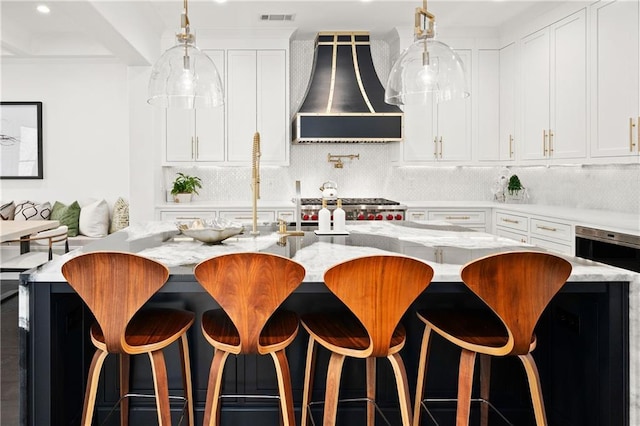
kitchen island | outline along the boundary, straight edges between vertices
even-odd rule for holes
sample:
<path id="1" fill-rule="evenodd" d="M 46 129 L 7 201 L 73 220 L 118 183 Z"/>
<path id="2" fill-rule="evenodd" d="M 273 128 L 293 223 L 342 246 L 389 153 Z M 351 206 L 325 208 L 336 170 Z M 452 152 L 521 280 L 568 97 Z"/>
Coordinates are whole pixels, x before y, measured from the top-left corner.
<path id="1" fill-rule="evenodd" d="M 271 227 L 262 228 L 259 237 L 236 236 L 219 245 L 205 245 L 178 234 L 173 223 L 162 222 L 130 227 L 58 259 L 20 278 L 20 324 L 23 344 L 21 417 L 23 425 L 76 424 L 81 412 L 86 375 L 93 350 L 87 335 L 92 316 L 59 272 L 64 260 L 83 252 L 106 250 L 133 252 L 159 260 L 171 268 L 170 279 L 150 303 L 184 308 L 194 311 L 197 317 L 217 305 L 193 278 L 193 265 L 206 258 L 230 252 L 259 251 L 288 256 L 304 265 L 307 273 L 302 285 L 285 301 L 285 307 L 300 312 L 335 309 L 340 305 L 321 281 L 325 269 L 346 259 L 369 254 L 398 253 L 423 259 L 435 269 L 432 284 L 416 302 L 416 307 L 449 306 L 472 303 L 459 275 L 461 265 L 475 258 L 502 251 L 540 250 L 523 243 L 442 223 L 348 223 L 346 236 L 316 236 L 311 230 L 302 237 L 283 237 Z M 630 393 L 630 352 L 634 367 L 636 351 L 629 351 L 629 290 L 631 281 L 638 285 L 638 274 L 576 258 L 569 258 L 574 267 L 571 278 L 544 313 L 537 330 L 539 344 L 534 354 L 539 367 L 550 425 L 628 425 L 630 408 L 636 407 L 636 395 Z M 507 359 L 494 362 L 492 370 L 492 400 L 516 425 L 532 424 L 526 380 L 520 365 Z M 277 385 L 271 361 L 255 356 L 230 360 L 225 375 L 224 392 L 255 394 L 273 394 Z M 427 394 L 430 398 L 455 396 L 458 351 L 441 341 L 434 342 Z M 278 424 L 278 407 L 271 401 L 232 399 L 223 403 L 222 424 Z M 197 424 L 201 422 L 209 367 L 213 350 L 201 335 L 198 319 L 189 333 Z M 402 319 L 409 335 L 403 354 L 413 394 L 422 327 L 412 310 Z M 95 407 L 100 424 L 118 398 L 116 360 L 108 358 Z M 302 330 L 288 351 L 296 409 L 299 413 L 307 335 Z M 386 362 L 378 364 L 378 400 L 386 416 L 397 425 L 396 396 L 391 392 L 393 376 Z M 361 397 L 364 390 L 364 366 L 355 361 L 345 369 L 341 397 Z M 132 362 L 132 390 L 151 394 L 148 359 L 140 357 Z M 154 424 L 155 408 L 150 400 L 132 403 L 131 424 Z M 364 406 L 350 403 L 338 412 L 343 424 L 362 424 Z M 181 385 L 176 350 L 167 354 L 171 393 L 180 393 Z M 454 407 L 434 407 L 435 415 L 448 420 Z M 324 380 L 315 380 L 314 400 L 322 396 Z M 319 363 L 327 362 L 326 354 L 319 352 Z M 107 424 L 118 424 L 118 416 L 112 416 Z M 312 411 L 318 420 L 321 405 Z M 173 407 L 177 420 L 181 406 Z"/>

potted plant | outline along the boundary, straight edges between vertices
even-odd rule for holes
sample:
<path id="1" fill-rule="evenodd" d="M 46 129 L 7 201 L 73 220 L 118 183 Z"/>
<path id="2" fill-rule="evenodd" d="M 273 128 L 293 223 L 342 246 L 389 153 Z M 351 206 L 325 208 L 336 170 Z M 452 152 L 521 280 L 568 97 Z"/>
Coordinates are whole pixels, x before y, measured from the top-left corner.
<path id="1" fill-rule="evenodd" d="M 508 195 L 508 199 L 512 201 L 523 201 L 525 197 L 525 191 L 518 176 L 514 174 L 509 179 L 507 187 Z"/>
<path id="2" fill-rule="evenodd" d="M 202 187 L 202 182 L 200 178 L 196 176 L 192 176 L 179 172 L 178 175 L 173 182 L 173 186 L 171 193 L 174 197 L 174 201 L 177 203 L 187 203 L 191 201 L 193 194 L 198 194 L 198 189 Z"/>

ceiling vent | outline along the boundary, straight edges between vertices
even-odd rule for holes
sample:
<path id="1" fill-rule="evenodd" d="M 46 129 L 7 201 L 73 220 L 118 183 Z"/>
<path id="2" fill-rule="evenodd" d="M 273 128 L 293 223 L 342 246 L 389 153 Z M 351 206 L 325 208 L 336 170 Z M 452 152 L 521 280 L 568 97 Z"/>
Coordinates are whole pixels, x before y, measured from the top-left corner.
<path id="1" fill-rule="evenodd" d="M 293 21 L 296 15 L 292 14 L 261 14 L 260 16 L 260 20 L 263 21 L 269 21 L 284 22 Z"/>
<path id="2" fill-rule="evenodd" d="M 303 102 L 295 117 L 292 127 L 292 139 L 294 143 L 375 143 L 403 140 L 403 113 L 397 106 L 386 104 L 384 100 L 384 89 L 376 73 L 372 59 L 369 32 L 323 32 L 318 34 L 316 40 L 314 64 L 311 79 Z"/>

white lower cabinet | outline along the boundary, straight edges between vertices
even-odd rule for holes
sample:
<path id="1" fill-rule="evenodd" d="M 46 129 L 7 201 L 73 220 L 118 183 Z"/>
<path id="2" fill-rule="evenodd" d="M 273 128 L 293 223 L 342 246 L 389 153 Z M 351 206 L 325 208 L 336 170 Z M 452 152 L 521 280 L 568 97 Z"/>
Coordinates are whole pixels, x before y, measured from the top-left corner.
<path id="1" fill-rule="evenodd" d="M 422 221 L 427 220 L 427 211 L 423 209 L 407 209 L 406 214 L 406 220 L 411 221 Z"/>
<path id="2" fill-rule="evenodd" d="M 516 215 L 508 212 L 497 211 L 495 212 L 494 229 L 494 234 L 503 237 L 512 239 L 524 243 L 529 243 L 528 232 L 528 218 L 525 216 Z"/>
<path id="3" fill-rule="evenodd" d="M 484 232 L 486 229 L 486 219 L 487 213 L 483 210 L 428 210 L 428 220 L 433 221 L 442 221 L 461 226 L 467 227 L 471 229 Z"/>
<path id="4" fill-rule="evenodd" d="M 548 220 L 536 217 L 530 217 L 530 241 L 531 243 L 549 250 L 568 255 L 573 255 L 575 251 L 574 246 L 573 227 L 571 224 Z"/>
<path id="5" fill-rule="evenodd" d="M 253 220 L 252 210 L 241 210 L 225 211 L 221 210 L 217 215 L 221 218 L 227 219 L 231 221 L 238 222 L 245 224 L 251 224 Z M 257 221 L 259 224 L 266 223 L 270 223 L 275 222 L 275 210 L 257 210 Z"/>
<path id="6" fill-rule="evenodd" d="M 487 231 L 487 224 L 488 210 L 484 209 L 475 210 L 441 209 L 413 208 L 407 210 L 405 218 L 409 221 L 434 221 L 447 222 L 453 225 L 463 226 L 478 231 Z"/>
<path id="7" fill-rule="evenodd" d="M 569 255 L 574 255 L 575 250 L 574 245 L 574 229 L 571 223 L 551 218 L 521 214 L 514 214 L 510 212 L 502 211 L 495 211 L 495 219 L 494 234 L 525 243 L 529 243 L 557 253 Z"/>
<path id="8" fill-rule="evenodd" d="M 202 218 L 212 218 L 216 217 L 216 212 L 212 210 L 192 211 L 184 210 L 186 211 L 177 211 L 173 210 L 171 211 L 160 211 L 160 220 L 165 221 L 173 221 L 188 220 Z"/>

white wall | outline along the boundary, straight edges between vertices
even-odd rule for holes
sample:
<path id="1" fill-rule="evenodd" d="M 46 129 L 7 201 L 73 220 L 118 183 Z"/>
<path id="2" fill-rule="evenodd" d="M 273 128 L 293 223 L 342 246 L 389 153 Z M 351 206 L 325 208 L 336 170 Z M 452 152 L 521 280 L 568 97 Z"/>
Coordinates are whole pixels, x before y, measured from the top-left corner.
<path id="1" fill-rule="evenodd" d="M 13 63 L 5 60 L 2 64 L 1 101 L 43 101 L 43 126 L 44 180 L 0 180 L 0 201 L 31 199 L 37 201 L 60 201 L 66 203 L 89 198 L 105 199 L 111 204 L 120 196 L 129 198 L 130 167 L 129 106 L 127 67 L 121 64 L 76 62 L 53 62 Z"/>

